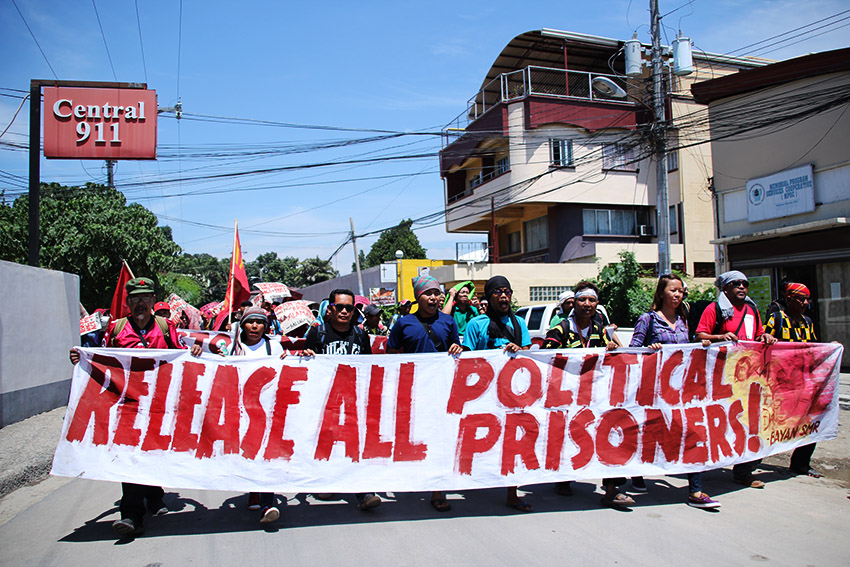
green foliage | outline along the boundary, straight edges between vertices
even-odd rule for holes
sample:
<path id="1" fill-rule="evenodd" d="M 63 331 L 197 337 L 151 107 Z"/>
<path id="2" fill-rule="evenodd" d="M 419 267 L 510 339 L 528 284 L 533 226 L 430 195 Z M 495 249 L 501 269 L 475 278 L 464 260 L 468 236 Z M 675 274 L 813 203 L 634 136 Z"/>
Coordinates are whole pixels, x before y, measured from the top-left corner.
<path id="1" fill-rule="evenodd" d="M 648 309 L 648 303 L 642 311 L 634 311 L 646 302 L 642 295 L 645 291 L 645 285 L 643 289 L 640 280 L 642 269 L 633 252 L 622 251 L 618 254 L 621 261 L 604 267 L 599 274 L 597 283 L 600 289 L 600 301 L 607 309 L 612 322 L 624 327 L 632 326 L 640 314 Z M 649 295 L 649 304 L 651 301 L 653 288 Z"/>
<path id="2" fill-rule="evenodd" d="M 361 258 L 361 269 L 379 265 L 383 263 L 397 260 L 395 254 L 398 249 L 404 252 L 404 258 L 426 258 L 426 250 L 421 245 L 418 238 L 411 229 L 412 220 L 408 219 L 402 221 L 399 225 L 383 232 L 378 239 L 372 246 L 368 254 Z"/>
<path id="3" fill-rule="evenodd" d="M 257 256 L 256 260 L 246 263 L 246 271 L 249 281 L 253 283 L 254 281 L 265 282 L 276 282 L 285 284 L 289 286 L 299 287 L 292 282 L 298 280 L 299 264 L 299 260 L 294 257 L 289 257 L 279 258 L 275 252 L 267 252 Z"/>
<path id="4" fill-rule="evenodd" d="M 304 259 L 298 263 L 298 271 L 294 279 L 292 284 L 288 284 L 298 288 L 308 286 L 335 278 L 339 276 L 339 272 L 334 269 L 330 261 L 320 259 L 317 255 L 317 257 Z"/>
<path id="5" fill-rule="evenodd" d="M 125 196 L 115 189 L 90 183 L 83 187 L 68 187 L 52 183 L 41 185 L 40 216 L 40 267 L 78 274 L 80 278 L 80 299 L 90 310 L 110 304 L 123 259 L 127 261 L 135 275 L 155 278 L 171 268 L 180 249 L 172 240 L 169 227 L 159 227 L 156 215 L 137 203 L 127 205 Z M 0 258 L 19 263 L 26 263 L 28 210 L 28 197 L 24 194 L 10 205 L 0 203 Z"/>
<path id="6" fill-rule="evenodd" d="M 163 279 L 162 285 L 166 294 L 175 293 L 191 304 L 198 306 L 214 301 L 221 301 L 225 295 L 228 281 L 230 265 L 230 259 L 219 259 L 209 254 L 200 253 L 198 254 L 181 254 L 176 260 L 172 272 L 168 273 Z M 182 294 L 192 292 L 197 288 L 198 292 L 191 298 Z"/>
<path id="7" fill-rule="evenodd" d="M 717 297 L 717 288 L 709 284 L 699 286 L 689 286 L 688 290 L 689 292 L 687 300 L 690 302 L 694 302 L 702 300 L 707 301 L 714 301 Z"/>

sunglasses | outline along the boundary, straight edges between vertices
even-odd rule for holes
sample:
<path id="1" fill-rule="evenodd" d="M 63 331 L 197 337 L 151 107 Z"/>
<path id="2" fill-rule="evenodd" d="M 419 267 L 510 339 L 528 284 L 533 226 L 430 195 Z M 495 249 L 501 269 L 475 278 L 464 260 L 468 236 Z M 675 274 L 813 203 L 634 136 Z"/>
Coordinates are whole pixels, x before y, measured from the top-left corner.
<path id="1" fill-rule="evenodd" d="M 493 294 L 497 296 L 504 295 L 508 296 L 506 297 L 511 297 L 513 293 L 512 289 L 508 288 L 501 288 L 493 291 Z"/>
<path id="2" fill-rule="evenodd" d="M 131 304 L 136 304 L 136 303 L 152 301 L 154 296 L 147 294 L 137 294 L 135 295 L 131 295 L 127 296 L 127 302 Z"/>
<path id="3" fill-rule="evenodd" d="M 731 282 L 730 281 L 730 285 L 734 288 L 735 287 L 741 287 L 748 288 L 748 281 L 746 280 L 736 280 Z"/>
<path id="4" fill-rule="evenodd" d="M 355 304 L 331 304 L 330 306 L 334 308 L 337 311 L 354 311 L 355 306 L 353 305 Z"/>

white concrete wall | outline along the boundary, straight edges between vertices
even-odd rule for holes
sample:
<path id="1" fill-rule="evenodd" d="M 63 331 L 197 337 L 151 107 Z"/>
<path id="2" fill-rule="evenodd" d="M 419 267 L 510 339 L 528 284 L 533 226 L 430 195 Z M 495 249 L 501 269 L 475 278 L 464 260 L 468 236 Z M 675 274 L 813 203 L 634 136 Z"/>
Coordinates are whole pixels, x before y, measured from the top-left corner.
<path id="1" fill-rule="evenodd" d="M 0 427 L 16 422 L 36 414 L 67 404 L 72 367 L 68 359 L 68 351 L 71 346 L 80 344 L 79 327 L 79 279 L 77 275 L 0 261 L 0 368 Z"/>

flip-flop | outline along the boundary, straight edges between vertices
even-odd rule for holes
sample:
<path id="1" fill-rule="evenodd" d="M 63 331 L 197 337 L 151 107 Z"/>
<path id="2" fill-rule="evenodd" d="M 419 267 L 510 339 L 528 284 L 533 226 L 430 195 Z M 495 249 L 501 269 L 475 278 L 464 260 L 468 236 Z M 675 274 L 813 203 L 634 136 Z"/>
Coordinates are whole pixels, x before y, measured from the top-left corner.
<path id="1" fill-rule="evenodd" d="M 506 502 L 506 506 L 518 511 L 526 513 L 533 512 L 534 509 L 532 505 L 522 498 L 513 503 Z"/>
<path id="2" fill-rule="evenodd" d="M 430 502 L 434 509 L 439 512 L 446 512 L 451 510 L 451 504 L 444 498 L 432 498 Z"/>
<path id="3" fill-rule="evenodd" d="M 601 503 L 606 506 L 616 508 L 625 508 L 634 505 L 635 501 L 630 497 L 622 493 L 618 493 L 613 497 L 604 497 L 601 499 Z"/>
<path id="4" fill-rule="evenodd" d="M 813 478 L 821 478 L 824 474 L 810 467 L 806 469 L 796 469 L 792 468 L 791 470 L 794 474 L 799 475 L 806 475 Z"/>

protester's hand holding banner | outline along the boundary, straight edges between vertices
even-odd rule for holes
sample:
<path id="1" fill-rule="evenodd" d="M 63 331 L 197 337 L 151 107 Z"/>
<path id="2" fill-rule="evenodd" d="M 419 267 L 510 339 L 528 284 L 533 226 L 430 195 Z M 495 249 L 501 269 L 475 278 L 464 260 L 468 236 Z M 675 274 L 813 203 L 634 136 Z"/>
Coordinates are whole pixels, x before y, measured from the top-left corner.
<path id="1" fill-rule="evenodd" d="M 522 352 L 512 357 L 501 351 L 466 352 L 459 359 L 443 354 L 222 359 L 205 354 L 200 361 L 183 352 L 82 348 L 82 360 L 75 368 L 69 404 L 52 472 L 59 475 L 195 489 L 300 492 L 414 491 L 495 487 L 591 478 L 695 472 L 745 462 L 836 436 L 838 423 L 838 379 L 842 345 L 783 343 L 767 348 L 762 343 L 742 342 L 728 346 L 670 345 L 655 353 L 640 349 L 605 352 L 601 349 Z"/>

